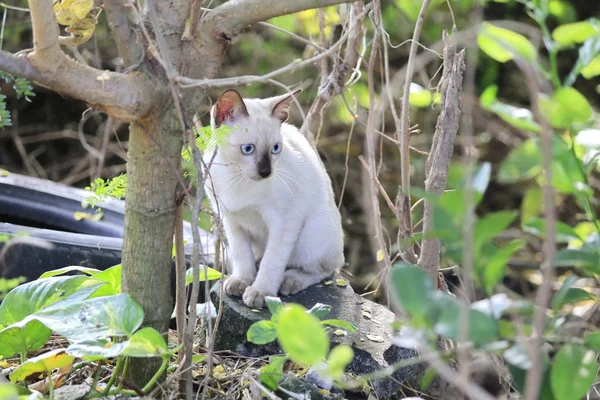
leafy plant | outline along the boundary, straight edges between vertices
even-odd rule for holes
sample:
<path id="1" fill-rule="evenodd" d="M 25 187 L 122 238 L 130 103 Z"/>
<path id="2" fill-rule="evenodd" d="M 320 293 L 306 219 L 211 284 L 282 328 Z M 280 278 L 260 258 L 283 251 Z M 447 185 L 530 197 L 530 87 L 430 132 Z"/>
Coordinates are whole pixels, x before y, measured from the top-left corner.
<path id="1" fill-rule="evenodd" d="M 287 358 L 302 365 L 311 366 L 325 364 L 326 368 L 318 368 L 329 377 L 337 380 L 341 379 L 345 368 L 353 359 L 353 349 L 346 345 L 339 345 L 330 350 L 329 335 L 323 325 L 340 327 L 352 332 L 357 329 L 347 321 L 334 319 L 318 321 L 331 311 L 331 306 L 318 303 L 309 310 L 297 304 L 283 304 L 279 298 L 267 297 L 266 301 L 268 308 L 272 315 L 271 319 L 256 322 L 249 329 L 247 333 L 248 341 L 257 344 L 266 344 L 277 340 L 285 354 L 285 357 L 272 357 L 269 364 L 261 369 L 261 381 L 271 389 L 276 389 L 278 383 L 282 376 L 282 368 Z"/>

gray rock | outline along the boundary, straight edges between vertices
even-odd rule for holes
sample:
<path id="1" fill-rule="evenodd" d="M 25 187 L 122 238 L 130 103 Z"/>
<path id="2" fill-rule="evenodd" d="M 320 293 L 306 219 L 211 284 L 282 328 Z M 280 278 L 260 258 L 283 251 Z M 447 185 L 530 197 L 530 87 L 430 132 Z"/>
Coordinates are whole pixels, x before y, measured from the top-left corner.
<path id="1" fill-rule="evenodd" d="M 343 394 L 332 392 L 328 395 L 323 394 L 316 385 L 305 380 L 286 374 L 285 374 L 278 385 L 280 389 L 282 388 L 288 391 L 302 396 L 306 399 L 315 400 L 343 400 L 344 398 Z M 292 398 L 282 390 L 277 390 L 276 393 L 281 399 L 285 399 Z"/>
<path id="2" fill-rule="evenodd" d="M 310 310 L 317 302 L 332 306 L 332 311 L 324 318 L 345 320 L 357 327 L 357 331 L 343 335 L 331 334 L 331 346 L 342 344 L 350 345 L 354 351 L 355 357 L 346 370 L 359 375 L 368 374 L 388 367 L 397 362 L 419 356 L 416 351 L 391 344 L 391 338 L 401 333 L 391 328 L 396 316 L 389 309 L 356 295 L 349 285 L 341 287 L 334 284 L 328 286 L 321 284 L 312 286 L 298 294 L 280 298 L 285 303 L 298 303 Z M 246 356 L 255 357 L 282 353 L 276 341 L 266 345 L 256 345 L 246 341 L 246 332 L 253 323 L 272 317 L 267 309 L 253 310 L 245 306 L 240 298 L 224 295 L 223 300 L 223 312 L 216 339 L 216 350 L 231 350 Z M 379 399 L 389 398 L 406 385 L 417 388 L 425 368 L 423 363 L 399 368 L 392 375 L 375 379 L 370 382 Z M 213 303 L 219 307 L 220 284 L 218 283 L 210 290 Z"/>

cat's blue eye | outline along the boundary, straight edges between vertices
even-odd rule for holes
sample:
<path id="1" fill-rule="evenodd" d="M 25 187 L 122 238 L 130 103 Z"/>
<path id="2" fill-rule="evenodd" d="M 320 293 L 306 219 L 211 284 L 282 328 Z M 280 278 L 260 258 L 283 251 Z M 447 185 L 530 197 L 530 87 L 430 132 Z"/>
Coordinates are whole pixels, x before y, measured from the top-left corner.
<path id="1" fill-rule="evenodd" d="M 255 146 L 252 144 L 244 144 L 240 146 L 241 150 L 241 152 L 245 155 L 249 155 L 255 152 Z"/>
<path id="2" fill-rule="evenodd" d="M 271 152 L 274 154 L 276 154 L 280 152 L 282 148 L 281 144 L 279 143 L 277 143 L 273 145 Z"/>

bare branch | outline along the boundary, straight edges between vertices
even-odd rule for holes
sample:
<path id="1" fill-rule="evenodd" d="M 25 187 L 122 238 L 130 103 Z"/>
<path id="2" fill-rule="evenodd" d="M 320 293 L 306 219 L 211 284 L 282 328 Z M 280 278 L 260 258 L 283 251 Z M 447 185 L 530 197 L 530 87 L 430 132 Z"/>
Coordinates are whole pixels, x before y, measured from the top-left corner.
<path id="1" fill-rule="evenodd" d="M 192 40 L 196 30 L 198 23 L 200 19 L 201 11 L 204 0 L 192 0 L 192 4 L 190 10 L 190 23 L 186 27 L 182 36 L 182 40 L 188 41 Z"/>
<path id="2" fill-rule="evenodd" d="M 8 52 L 0 50 L 0 70 L 17 76 L 25 78 L 29 80 L 36 80 L 41 78 L 41 76 L 32 66 L 26 59 L 14 56 L 14 55 Z"/>
<path id="3" fill-rule="evenodd" d="M 348 27 L 348 40 L 342 62 L 335 62 L 332 70 L 330 74 L 323 76 L 318 95 L 307 113 L 307 117 L 300 130 L 303 135 L 308 138 L 312 145 L 316 145 L 315 137 L 319 134 L 315 134 L 321 124 L 324 110 L 334 96 L 343 92 L 348 74 L 361 58 L 360 47 L 360 39 L 363 33 L 364 5 L 364 1 L 352 3 L 351 8 Z"/>
<path id="4" fill-rule="evenodd" d="M 125 68 L 140 62 L 144 56 L 144 49 L 140 41 L 140 33 L 137 24 L 137 13 L 131 1 L 111 0 L 104 0 L 104 9 L 107 15 L 107 20 L 118 49 L 119 53 L 123 59 Z"/>
<path id="5" fill-rule="evenodd" d="M 441 101 L 442 109 L 438 119 L 431 150 L 426 163 L 426 177 L 425 188 L 428 194 L 441 195 L 446 187 L 448 169 L 460 120 L 460 94 L 462 86 L 462 77 L 464 69 L 464 50 L 457 54 L 453 43 L 448 42 L 444 54 L 444 69 L 442 78 Z M 433 232 L 433 205 L 430 199 L 425 199 L 423 230 L 425 237 L 422 242 L 422 248 L 418 264 L 427 271 L 433 282 L 438 282 L 438 267 L 440 256 L 440 240 L 436 238 L 428 238 L 427 233 Z M 446 31 L 443 36 L 448 40 Z"/>
<path id="6" fill-rule="evenodd" d="M 541 267 L 543 276 L 542 284 L 536 294 L 536 308 L 533 321 L 532 340 L 529 347 L 529 353 L 531 361 L 531 367 L 528 371 L 525 383 L 525 400 L 534 400 L 538 398 L 543 376 L 543 338 L 546 320 L 546 310 L 552 295 L 552 288 L 554 271 L 553 260 L 556 250 L 555 237 L 556 213 L 554 189 L 552 185 L 552 129 L 547 119 L 540 111 L 538 103 L 538 96 L 541 90 L 536 73 L 531 66 L 524 62 L 516 60 L 517 64 L 523 73 L 529 90 L 529 94 L 532 111 L 542 127 L 542 131 L 540 135 L 540 141 L 543 158 L 544 182 L 543 189 L 545 229 L 545 235 L 542 252 L 544 260 Z"/>

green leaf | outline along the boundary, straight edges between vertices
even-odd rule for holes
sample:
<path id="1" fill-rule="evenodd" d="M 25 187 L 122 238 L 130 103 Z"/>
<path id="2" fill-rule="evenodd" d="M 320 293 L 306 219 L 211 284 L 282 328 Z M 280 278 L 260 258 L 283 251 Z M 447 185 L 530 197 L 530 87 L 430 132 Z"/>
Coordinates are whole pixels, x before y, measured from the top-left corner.
<path id="1" fill-rule="evenodd" d="M 269 389 L 274 391 L 278 388 L 278 384 L 283 376 L 283 368 L 285 364 L 287 358 L 284 356 L 271 356 L 269 364 L 262 367 L 260 371 L 260 378 L 262 383 Z"/>
<path id="2" fill-rule="evenodd" d="M 338 345 L 332 349 L 328 357 L 327 362 L 327 373 L 332 379 L 338 380 L 342 378 L 345 369 L 349 363 L 353 360 L 354 356 L 353 350 L 350 346 L 346 345 Z"/>
<path id="3" fill-rule="evenodd" d="M 121 293 L 121 279 L 122 267 L 120 263 L 116 265 L 98 273 L 92 275 L 93 278 L 100 281 L 106 282 L 106 284 L 96 291 L 91 297 L 98 297 L 115 295 Z"/>
<path id="4" fill-rule="evenodd" d="M 500 183 L 508 184 L 530 179 L 535 177 L 542 171 L 541 164 L 541 154 L 536 141 L 529 139 L 511 151 L 506 159 L 500 165 L 497 178 Z"/>
<path id="5" fill-rule="evenodd" d="M 107 338 L 102 339 L 92 339 L 80 341 L 72 344 L 66 350 L 67 354 L 89 361 L 94 361 L 112 358 L 120 356 L 129 343 L 129 341 L 117 342 Z"/>
<path id="6" fill-rule="evenodd" d="M 551 98 L 541 94 L 538 98 L 541 111 L 555 128 L 569 128 L 572 124 L 577 122 L 582 123 L 586 122 L 592 117 L 592 110 L 591 106 L 585 97 L 576 89 L 569 87 L 557 89 Z"/>
<path id="7" fill-rule="evenodd" d="M 573 275 L 569 275 L 564 281 L 561 287 L 552 298 L 552 307 L 554 311 L 558 310 L 564 302 L 564 300 L 570 288 L 574 283 L 577 279 L 577 276 Z"/>
<path id="8" fill-rule="evenodd" d="M 590 388 L 596 377 L 596 371 L 598 366 L 595 359 L 596 355 L 594 351 L 586 349 L 584 346 L 575 344 L 566 343 L 559 351 L 554 360 L 554 364 L 551 370 L 550 381 L 552 390 L 557 400 L 578 400 L 584 396 Z"/>
<path id="9" fill-rule="evenodd" d="M 76 304 L 58 305 L 41 311 L 32 316 L 54 331 L 71 341 L 78 341 L 117 336 L 123 336 L 130 337 L 142 324 L 144 317 L 144 312 L 140 304 L 126 293 L 112 296 L 93 298 Z"/>
<path id="10" fill-rule="evenodd" d="M 484 89 L 480 96 L 480 104 L 482 108 L 487 109 L 489 110 L 492 105 L 496 102 L 497 98 L 498 86 L 496 85 L 490 85 Z"/>
<path id="11" fill-rule="evenodd" d="M 127 345 L 123 350 L 122 354 L 129 357 L 167 357 L 174 353 L 170 351 L 164 338 L 158 331 L 150 327 L 145 327 L 133 334 L 130 338 Z"/>
<path id="12" fill-rule="evenodd" d="M 475 310 L 469 308 L 469 330 L 467 339 L 475 343 L 482 343 L 496 339 L 498 336 L 498 329 L 496 321 L 490 316 L 479 311 Z M 457 340 L 459 335 L 460 315 L 462 304 L 450 297 L 445 303 L 439 319 L 433 328 L 437 334 L 445 336 L 453 340 Z"/>
<path id="13" fill-rule="evenodd" d="M 521 222 L 525 222 L 531 219 L 540 215 L 543 210 L 542 192 L 540 186 L 531 186 L 525 191 L 522 203 L 521 204 Z"/>
<path id="14" fill-rule="evenodd" d="M 430 293 L 434 290 L 432 281 L 424 270 L 418 267 L 414 267 L 407 264 L 402 263 L 393 267 L 391 277 L 396 297 L 403 309 L 413 317 L 425 318 L 434 305 L 429 297 Z"/>
<path id="15" fill-rule="evenodd" d="M 66 354 L 64 349 L 57 349 L 42 354 L 36 357 L 30 359 L 24 362 L 15 369 L 10 375 L 10 381 L 14 383 L 24 381 L 29 376 L 38 373 L 43 373 L 47 375 L 54 369 L 66 367 L 72 363 L 75 357 Z"/>
<path id="16" fill-rule="evenodd" d="M 266 296 L 265 301 L 269 310 L 274 317 L 280 310 L 283 306 L 283 304 L 280 298 L 276 297 Z"/>
<path id="17" fill-rule="evenodd" d="M 504 278 L 506 265 L 514 253 L 523 247 L 527 242 L 523 240 L 515 240 L 501 248 L 496 250 L 486 261 L 482 267 L 478 268 L 481 272 L 484 287 L 488 294 L 492 294 L 497 284 Z"/>
<path id="18" fill-rule="evenodd" d="M 321 324 L 326 325 L 332 326 L 344 329 L 349 331 L 352 332 L 356 331 L 356 327 L 354 325 L 347 321 L 338 319 L 327 319 L 329 320 L 325 320 L 321 321 Z"/>
<path id="19" fill-rule="evenodd" d="M 585 342 L 586 345 L 596 351 L 600 351 L 600 330 L 599 332 L 595 332 L 587 334 L 584 338 Z"/>
<path id="20" fill-rule="evenodd" d="M 211 281 L 216 280 L 221 278 L 222 274 L 218 271 L 212 268 L 201 265 L 199 269 L 199 282 L 203 282 L 206 280 Z M 186 270 L 186 286 L 191 284 L 193 281 L 193 268 L 189 268 L 191 269 Z M 205 276 L 205 267 L 209 271 Z"/>
<path id="21" fill-rule="evenodd" d="M 269 343 L 273 341 L 277 338 L 277 333 L 275 324 L 269 320 L 263 320 L 254 323 L 250 327 L 247 332 L 247 340 L 252 343 L 259 344 L 264 344 Z"/>
<path id="22" fill-rule="evenodd" d="M 567 243 L 571 240 L 575 239 L 579 239 L 579 237 L 574 229 L 568 225 L 560 221 L 556 221 L 556 226 L 555 241 L 558 243 Z M 525 232 L 541 238 L 545 238 L 545 220 L 541 218 L 536 218 L 525 222 L 522 226 L 522 228 Z"/>
<path id="23" fill-rule="evenodd" d="M 537 133 L 541 132 L 541 127 L 534 119 L 533 115 L 529 109 L 520 107 L 516 107 L 499 101 L 494 101 L 494 102 L 486 106 L 482 103 L 482 107 L 498 115 L 502 120 L 519 129 Z"/>
<path id="24" fill-rule="evenodd" d="M 589 248 L 581 248 L 579 249 L 563 249 L 557 252 L 554 259 L 555 266 L 576 267 L 592 273 L 600 273 L 600 257 L 597 250 Z"/>
<path id="25" fill-rule="evenodd" d="M 478 249 L 485 243 L 491 240 L 509 227 L 518 215 L 516 211 L 500 211 L 498 212 L 488 214 L 477 221 L 474 228 L 475 248 Z"/>
<path id="26" fill-rule="evenodd" d="M 42 348 L 50 337 L 52 332 L 40 322 L 35 320 L 23 321 L 11 325 L 1 330 L 0 331 L 0 356 L 10 358 L 16 354 L 27 353 Z"/>
<path id="27" fill-rule="evenodd" d="M 41 394 L 33 394 L 26 388 L 20 385 L 13 384 L 7 383 L 0 383 L 0 398 L 8 400 L 34 400 L 43 398 Z"/>
<path id="28" fill-rule="evenodd" d="M 69 266 L 62 268 L 48 271 L 42 274 L 39 279 L 47 278 L 55 276 L 62 275 L 69 272 L 81 272 L 85 274 L 90 276 L 101 271 L 97 269 L 79 266 Z"/>
<path id="29" fill-rule="evenodd" d="M 80 298 L 70 298 L 74 301 L 79 301 L 85 299 L 101 286 L 103 283 L 84 276 L 63 276 L 40 279 L 19 286 L 11 291 L 4 299 L 0 307 L 0 324 L 6 326 L 21 321 L 26 317 L 47 307 L 60 301 L 64 300 L 79 291 L 86 297 Z"/>
<path id="30" fill-rule="evenodd" d="M 600 73 L 599 69 L 600 59 L 600 35 L 596 35 L 585 41 L 585 42 L 579 49 L 579 55 L 577 60 L 571 71 L 565 81 L 565 86 L 572 86 L 576 79 L 578 74 L 581 73 L 586 79 L 590 79 Z"/>
<path id="31" fill-rule="evenodd" d="M 316 303 L 308 312 L 311 314 L 320 319 L 324 317 L 330 313 L 332 308 L 330 305 L 323 304 L 321 303 Z"/>
<path id="32" fill-rule="evenodd" d="M 293 304 L 287 304 L 281 312 L 277 328 L 278 340 L 283 350 L 290 359 L 301 364 L 308 365 L 313 365 L 324 360 L 329 348 L 329 338 L 327 333 L 316 317 L 306 312 L 303 306 Z"/>
<path id="33" fill-rule="evenodd" d="M 553 39 L 561 46 L 567 46 L 572 44 L 585 42 L 586 40 L 600 32 L 600 25 L 598 20 L 594 18 L 587 19 L 589 20 L 565 24 L 559 26 L 553 30 L 552 35 Z"/>
<path id="34" fill-rule="evenodd" d="M 532 62 L 536 60 L 537 56 L 536 50 L 532 43 L 524 36 L 509 30 L 495 26 L 484 21 L 480 29 L 477 40 L 479 46 L 482 51 L 495 60 L 502 63 L 506 62 L 515 58 L 520 58 Z"/>

